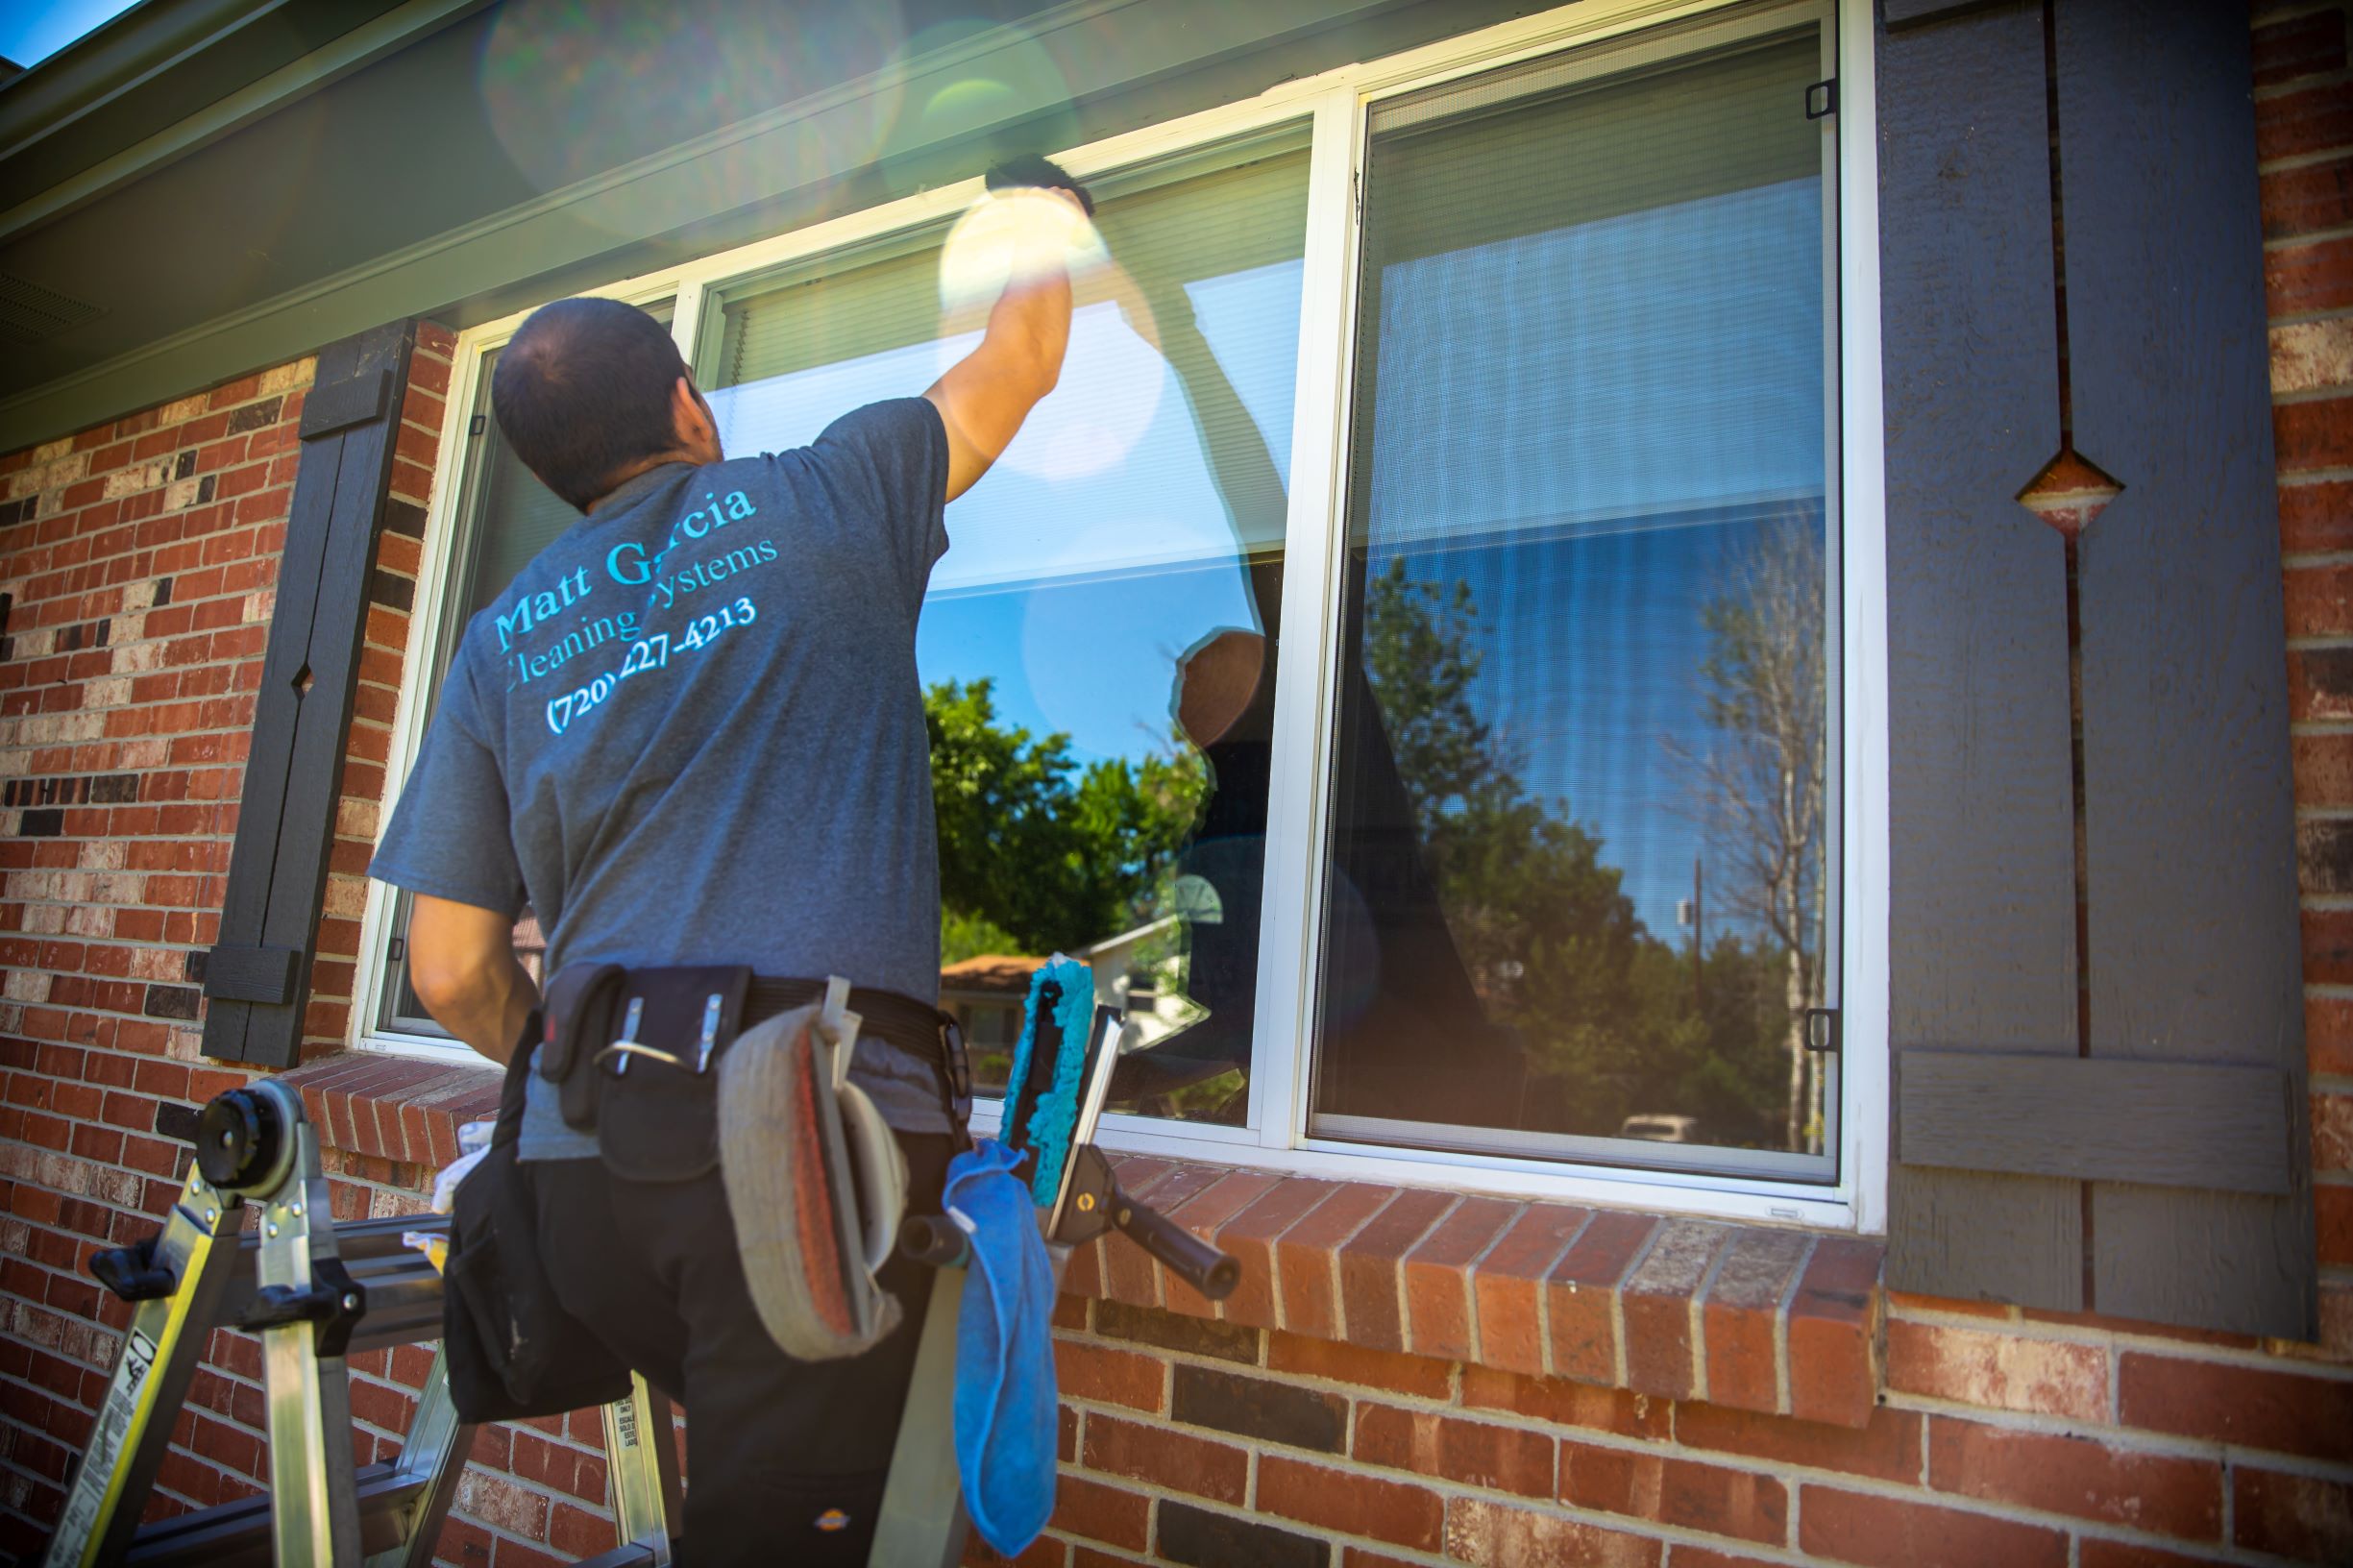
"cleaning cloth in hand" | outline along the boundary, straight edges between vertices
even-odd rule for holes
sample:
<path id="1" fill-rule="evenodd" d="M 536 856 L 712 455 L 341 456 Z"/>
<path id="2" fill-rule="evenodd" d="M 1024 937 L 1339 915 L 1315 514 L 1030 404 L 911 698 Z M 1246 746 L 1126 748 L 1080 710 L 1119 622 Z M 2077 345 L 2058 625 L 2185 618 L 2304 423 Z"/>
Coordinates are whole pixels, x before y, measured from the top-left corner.
<path id="1" fill-rule="evenodd" d="M 953 1406 L 954 1435 L 967 1511 L 983 1540 L 1009 1558 L 1025 1550 L 1045 1527 L 1053 1507 L 1056 1482 L 1057 1396 L 1050 1330 L 1054 1292 L 1051 1267 L 1028 1188 L 1011 1173 L 1018 1156 L 994 1140 L 983 1139 L 949 1163 L 944 1211 L 968 1235 L 970 1259 L 960 1311 Z"/>

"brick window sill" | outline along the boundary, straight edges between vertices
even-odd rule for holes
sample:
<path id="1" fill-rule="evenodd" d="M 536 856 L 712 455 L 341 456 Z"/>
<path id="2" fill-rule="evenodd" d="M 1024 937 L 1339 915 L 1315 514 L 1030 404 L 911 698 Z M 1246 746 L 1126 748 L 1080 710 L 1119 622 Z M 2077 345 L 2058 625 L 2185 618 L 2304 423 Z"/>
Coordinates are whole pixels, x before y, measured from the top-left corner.
<path id="1" fill-rule="evenodd" d="M 1228 1300 L 1212 1304 L 1115 1232 L 1077 1250 L 1064 1284 L 1065 1293 L 1358 1346 L 1849 1427 L 1866 1425 L 1880 1392 L 1881 1244 L 1850 1237 L 1362 1183 L 1334 1182 L 1154 1158 L 1115 1156 L 1125 1189 L 1241 1259 L 1243 1283 Z M 457 1125 L 495 1115 L 501 1082 L 497 1069 L 343 1052 L 286 1073 L 331 1149 L 432 1168 L 455 1159 Z"/>
<path id="2" fill-rule="evenodd" d="M 1325 1181 L 1127 1155 L 1114 1158 L 1124 1188 L 1242 1261 L 1243 1283 L 1226 1301 L 1212 1304 L 1115 1232 L 1077 1251 L 1064 1285 L 1065 1292 L 1348 1344 L 1855 1428 L 1866 1426 L 1880 1391 L 1881 1243 L 1849 1237 L 1361 1183 Z"/>
<path id="3" fill-rule="evenodd" d="M 315 1060 L 280 1075 L 280 1081 L 297 1090 L 324 1146 L 347 1154 L 436 1169 L 457 1159 L 457 1128 L 465 1122 L 495 1118 L 501 1095 L 502 1072 L 487 1064 L 442 1063 L 366 1052 L 343 1052 Z"/>

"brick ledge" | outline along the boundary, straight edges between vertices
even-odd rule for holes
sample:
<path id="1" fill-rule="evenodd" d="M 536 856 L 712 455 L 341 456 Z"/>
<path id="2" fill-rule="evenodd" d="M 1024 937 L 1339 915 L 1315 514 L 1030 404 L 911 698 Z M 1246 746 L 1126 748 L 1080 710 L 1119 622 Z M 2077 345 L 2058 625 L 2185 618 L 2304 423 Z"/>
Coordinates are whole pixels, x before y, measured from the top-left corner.
<path id="1" fill-rule="evenodd" d="M 1855 1428 L 1866 1426 L 1881 1390 L 1882 1243 L 1844 1236 L 1360 1183 L 1336 1182 L 1146 1157 L 1114 1156 L 1123 1188 L 1242 1260 L 1244 1283 L 1224 1302 L 1212 1304 L 1115 1232 L 1075 1252 L 1065 1292 L 1344 1343 Z"/>
<path id="2" fill-rule="evenodd" d="M 1337 1342 L 1854 1428 L 1866 1426 L 1881 1389 L 1882 1244 L 1844 1236 L 1362 1183 L 1336 1182 L 1140 1156 L 1113 1157 L 1126 1189 L 1242 1260 L 1243 1284 L 1226 1302 L 1212 1304 L 1115 1232 L 1076 1250 L 1065 1292 Z M 286 1072 L 330 1148 L 434 1169 L 456 1158 L 456 1126 L 497 1113 L 500 1069 L 345 1051 Z"/>
<path id="3" fill-rule="evenodd" d="M 345 1051 L 311 1061 L 280 1075 L 280 1081 L 301 1092 L 306 1115 L 319 1131 L 322 1145 L 341 1152 L 436 1169 L 457 1159 L 456 1128 L 464 1122 L 496 1117 L 503 1072 L 490 1064 L 443 1063 L 360 1051 Z"/>

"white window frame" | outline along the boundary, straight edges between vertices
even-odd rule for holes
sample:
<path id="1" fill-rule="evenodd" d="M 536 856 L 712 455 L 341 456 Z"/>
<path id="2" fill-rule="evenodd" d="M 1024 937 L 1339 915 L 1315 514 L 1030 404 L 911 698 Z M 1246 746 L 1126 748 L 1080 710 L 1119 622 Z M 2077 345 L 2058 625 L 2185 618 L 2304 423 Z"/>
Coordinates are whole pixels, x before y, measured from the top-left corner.
<path id="1" fill-rule="evenodd" d="M 1855 0 L 1804 0 L 1765 12 L 1717 0 L 1592 0 L 1277 86 L 1258 97 L 1066 151 L 1057 158 L 1081 180 L 1302 119 L 1312 122 L 1286 559 L 1261 959 L 1248 1125 L 1238 1128 L 1108 1115 L 1102 1140 L 1114 1148 L 1346 1180 L 1366 1180 L 1883 1234 L 1889 1152 L 1887 655 L 1875 96 L 1872 8 Z M 1810 15 L 1823 22 L 1838 60 L 1836 184 L 1825 218 L 1835 227 L 1838 309 L 1826 324 L 1836 375 L 1837 463 L 1829 511 L 1839 522 L 1843 570 L 1834 697 L 1841 773 L 1835 898 L 1841 1038 L 1835 1184 L 1573 1164 L 1518 1156 L 1378 1147 L 1309 1135 L 1308 1053 L 1311 1048 L 1345 528 L 1344 456 L 1360 209 L 1357 201 L 1370 106 L 1381 99 L 1667 23 L 1703 20 L 1736 37 L 1762 14 L 1775 23 Z M 527 309 L 459 333 L 386 779 L 405 779 L 431 703 L 428 667 L 448 613 L 465 496 L 466 446 L 484 354 L 512 338 Z M 951 218 L 981 194 L 973 179 L 585 292 L 640 305 L 674 300 L 673 333 L 690 363 L 706 341 L 704 303 L 732 282 Z M 355 978 L 354 1046 L 447 1061 L 460 1050 L 450 1041 L 380 1027 L 399 892 L 371 882 Z M 975 1129 L 993 1131 L 996 1107 L 976 1107 Z"/>

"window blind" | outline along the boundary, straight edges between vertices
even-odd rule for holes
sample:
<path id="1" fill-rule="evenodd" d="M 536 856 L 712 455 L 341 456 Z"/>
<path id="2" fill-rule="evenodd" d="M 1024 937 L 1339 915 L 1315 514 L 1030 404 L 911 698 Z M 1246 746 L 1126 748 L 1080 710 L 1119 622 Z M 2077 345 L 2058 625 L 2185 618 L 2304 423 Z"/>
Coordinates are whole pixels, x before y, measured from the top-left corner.
<path id="1" fill-rule="evenodd" d="M 1299 262 L 1304 251 L 1307 157 L 1304 128 L 1250 149 L 1239 163 L 1194 159 L 1102 183 L 1096 219 L 1113 267 L 1078 280 L 1071 347 L 1058 394 L 1039 409 L 985 486 L 958 504 L 950 526 L 955 548 L 932 577 L 935 595 L 1018 581 L 1127 574 L 1280 550 L 1287 509 L 1284 483 L 1297 344 Z M 727 451 L 780 450 L 810 442 L 830 420 L 870 399 L 917 394 L 979 340 L 976 329 L 946 337 L 938 283 L 944 230 L 900 235 L 860 259 L 834 258 L 723 304 L 712 395 Z"/>
<path id="2" fill-rule="evenodd" d="M 1419 538 L 1490 536 L 1567 525 L 1613 525 L 1722 506 L 1819 497 L 1825 477 L 1823 130 L 1803 114 L 1804 88 L 1820 75 L 1819 45 L 1811 34 L 1604 82 L 1559 82 L 1566 65 L 1553 61 L 1378 106 L 1373 115 L 1359 334 L 1382 349 L 1360 361 L 1360 405 L 1378 412 L 1355 444 L 1359 535 L 1380 549 Z"/>
<path id="3" fill-rule="evenodd" d="M 942 322 L 937 284 L 943 230 L 902 236 L 862 263 L 846 266 L 832 258 L 800 276 L 724 305 L 719 387 L 735 386 L 935 341 Z M 1138 187 L 1138 177 L 1105 184 L 1098 197 L 1097 226 L 1111 254 L 1155 302 L 1187 283 L 1300 257 L 1304 247 L 1306 148 L 1280 147 L 1244 165 Z"/>

